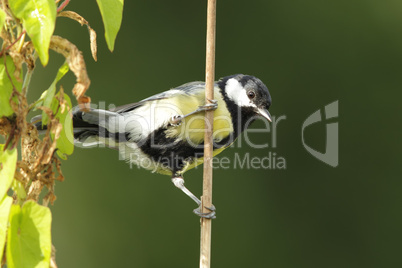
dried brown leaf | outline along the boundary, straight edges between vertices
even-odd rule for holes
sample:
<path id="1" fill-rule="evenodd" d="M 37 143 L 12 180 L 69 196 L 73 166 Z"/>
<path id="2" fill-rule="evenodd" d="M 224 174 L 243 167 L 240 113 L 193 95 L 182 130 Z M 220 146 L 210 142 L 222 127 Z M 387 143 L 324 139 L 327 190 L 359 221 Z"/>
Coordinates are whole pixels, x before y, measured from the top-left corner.
<path id="1" fill-rule="evenodd" d="M 88 21 L 85 20 L 82 16 L 75 12 L 71 11 L 63 11 L 59 13 L 58 16 L 62 17 L 66 17 L 74 20 L 80 23 L 82 27 L 84 25 L 89 25 Z"/>
<path id="2" fill-rule="evenodd" d="M 92 56 L 96 62 L 97 60 L 97 44 L 96 40 L 97 36 L 96 31 L 92 28 L 90 26 L 87 20 L 85 20 L 82 16 L 75 12 L 71 11 L 63 11 L 59 13 L 58 16 L 62 17 L 66 17 L 74 20 L 81 24 L 81 26 L 86 25 L 88 29 L 90 37 L 90 44 Z"/>
<path id="3" fill-rule="evenodd" d="M 32 181 L 31 185 L 29 187 L 27 194 L 27 199 L 38 200 L 39 198 L 39 196 L 44 186 L 41 182 L 40 180 L 35 180 L 37 181 Z"/>
<path id="4" fill-rule="evenodd" d="M 17 52 L 10 51 L 8 54 L 11 56 L 15 66 L 15 69 L 13 75 L 18 82 L 23 82 L 21 78 L 20 79 L 22 69 L 22 65 L 25 61 L 23 55 Z"/>
<path id="5" fill-rule="evenodd" d="M 90 36 L 90 44 L 92 56 L 96 62 L 97 60 L 97 35 L 95 31 L 88 25 L 88 28 Z"/>
<path id="6" fill-rule="evenodd" d="M 48 164 L 53 156 L 53 154 L 56 148 L 57 143 L 57 139 L 59 138 L 62 128 L 62 126 L 57 119 L 52 119 L 51 125 L 52 123 L 51 131 L 54 135 L 54 138 L 52 142 L 46 152 L 43 156 L 41 163 L 43 165 Z"/>
<path id="7" fill-rule="evenodd" d="M 7 136 L 11 131 L 13 126 L 12 125 L 10 121 L 7 117 L 4 117 L 0 118 L 0 135 L 5 136 Z"/>
<path id="8" fill-rule="evenodd" d="M 63 180 L 64 182 L 64 176 L 61 169 L 61 162 L 59 158 L 55 157 L 54 158 L 54 164 L 58 173 L 58 177 L 56 177 L 56 180 L 58 180 L 62 182 Z"/>
<path id="9" fill-rule="evenodd" d="M 32 163 L 32 169 L 35 173 L 39 173 L 43 166 L 49 164 L 54 152 L 56 145 L 57 140 L 56 140 L 59 136 L 62 128 L 61 124 L 54 117 L 53 113 L 51 109 L 47 107 L 42 106 L 37 108 L 42 110 L 48 115 L 50 119 L 47 125 L 47 129 L 46 134 L 43 139 L 42 142 L 38 148 L 38 157 L 35 158 L 36 162 Z M 51 132 L 55 135 L 55 139 L 52 141 L 50 134 Z"/>
<path id="10" fill-rule="evenodd" d="M 25 57 L 25 61 L 27 65 L 28 69 L 33 70 L 35 66 L 35 59 L 33 54 L 34 50 L 34 45 L 33 47 L 32 41 L 29 41 L 24 44 L 21 50 L 21 55 L 22 53 Z"/>
<path id="11" fill-rule="evenodd" d="M 29 181 L 32 174 L 31 175 L 30 169 L 26 162 L 24 161 L 18 161 L 17 164 L 17 166 L 15 174 L 15 179 L 16 179 L 22 183 L 27 184 Z"/>
<path id="12" fill-rule="evenodd" d="M 81 110 L 85 111 L 89 111 L 90 98 L 84 95 L 87 89 L 88 89 L 90 84 L 90 80 L 87 73 L 84 59 L 81 53 L 74 44 L 63 38 L 58 36 L 52 36 L 50 46 L 50 48 L 58 53 L 62 54 L 67 60 L 69 65 L 70 70 L 75 74 L 76 78 L 76 83 L 73 89 L 73 94 L 75 95 Z"/>
<path id="13" fill-rule="evenodd" d="M 60 86 L 60 88 L 59 92 L 60 92 L 57 97 L 56 97 L 59 103 L 60 108 L 60 112 L 63 113 L 64 113 L 64 112 L 66 108 L 67 103 L 64 98 L 64 90 L 62 86 Z"/>

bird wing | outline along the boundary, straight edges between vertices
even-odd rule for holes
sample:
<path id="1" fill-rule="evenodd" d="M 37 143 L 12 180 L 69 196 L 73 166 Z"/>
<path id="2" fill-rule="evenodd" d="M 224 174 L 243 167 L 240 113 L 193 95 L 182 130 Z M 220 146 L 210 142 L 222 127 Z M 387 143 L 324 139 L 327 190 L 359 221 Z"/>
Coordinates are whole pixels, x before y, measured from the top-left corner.
<path id="1" fill-rule="evenodd" d="M 196 88 L 203 88 L 205 85 L 205 83 L 200 81 L 196 81 L 194 82 L 190 82 L 177 87 L 167 91 L 154 95 L 143 100 L 138 102 L 133 103 L 120 106 L 110 109 L 111 112 L 122 113 L 129 112 L 149 102 L 165 99 L 173 97 L 178 94 L 191 95 L 193 90 Z"/>
<path id="2" fill-rule="evenodd" d="M 106 129 L 108 132 L 116 134 L 116 136 L 125 136 L 134 142 L 138 142 L 147 138 L 152 133 L 161 128 L 168 128 L 170 120 L 174 116 L 182 115 L 195 111 L 199 106 L 204 104 L 204 82 L 191 82 L 161 93 L 152 96 L 138 102 L 117 107 L 108 111 L 102 110 L 92 110 L 83 114 L 82 119 L 86 122 L 98 125 Z"/>

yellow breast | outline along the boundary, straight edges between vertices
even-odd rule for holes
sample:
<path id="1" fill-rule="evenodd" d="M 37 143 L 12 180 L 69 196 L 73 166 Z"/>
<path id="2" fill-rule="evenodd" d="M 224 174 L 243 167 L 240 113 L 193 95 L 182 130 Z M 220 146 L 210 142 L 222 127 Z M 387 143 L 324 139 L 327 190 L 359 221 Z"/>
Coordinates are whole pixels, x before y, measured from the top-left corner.
<path id="1" fill-rule="evenodd" d="M 166 131 L 167 137 L 180 139 L 181 140 L 186 140 L 187 142 L 196 146 L 204 141 L 205 123 L 204 112 L 200 112 L 192 115 L 185 118 L 179 126 L 171 127 Z M 213 138 L 216 143 L 230 135 L 233 131 L 232 118 L 218 89 L 215 89 L 214 98 L 217 101 L 218 107 L 214 112 L 213 131 Z M 180 111 L 182 115 L 188 114 L 196 110 L 200 106 L 205 105 L 205 96 L 203 90 L 192 96 L 181 95 L 171 99 L 170 101 L 174 103 L 177 107 L 180 107 Z"/>

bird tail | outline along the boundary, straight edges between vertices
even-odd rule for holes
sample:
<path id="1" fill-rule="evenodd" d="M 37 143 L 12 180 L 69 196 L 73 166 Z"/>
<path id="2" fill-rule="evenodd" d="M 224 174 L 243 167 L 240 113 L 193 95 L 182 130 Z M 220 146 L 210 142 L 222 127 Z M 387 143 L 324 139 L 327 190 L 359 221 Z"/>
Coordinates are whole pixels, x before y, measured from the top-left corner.
<path id="1" fill-rule="evenodd" d="M 119 114 L 113 112 L 97 109 L 92 109 L 88 112 L 83 112 L 78 109 L 73 109 L 72 120 L 73 118 L 73 123 L 74 145 L 81 147 L 93 147 L 101 143 L 106 143 L 103 141 L 106 138 L 113 138 L 116 134 L 108 131 L 106 127 L 111 117 L 115 117 Z M 43 116 L 39 115 L 32 118 L 31 121 L 37 129 L 40 134 L 44 134 L 47 129 L 47 125 L 42 125 L 42 117 Z"/>

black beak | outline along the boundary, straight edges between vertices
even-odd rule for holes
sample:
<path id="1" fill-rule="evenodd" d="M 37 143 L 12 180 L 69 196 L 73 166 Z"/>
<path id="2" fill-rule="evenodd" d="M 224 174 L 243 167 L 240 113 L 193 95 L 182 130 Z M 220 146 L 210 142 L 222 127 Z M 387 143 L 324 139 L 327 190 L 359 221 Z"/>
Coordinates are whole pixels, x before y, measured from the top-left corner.
<path id="1" fill-rule="evenodd" d="M 270 122 L 272 122 L 272 120 L 271 116 L 269 112 L 266 108 L 258 108 L 257 110 L 257 114 L 258 114 L 266 119 Z"/>

